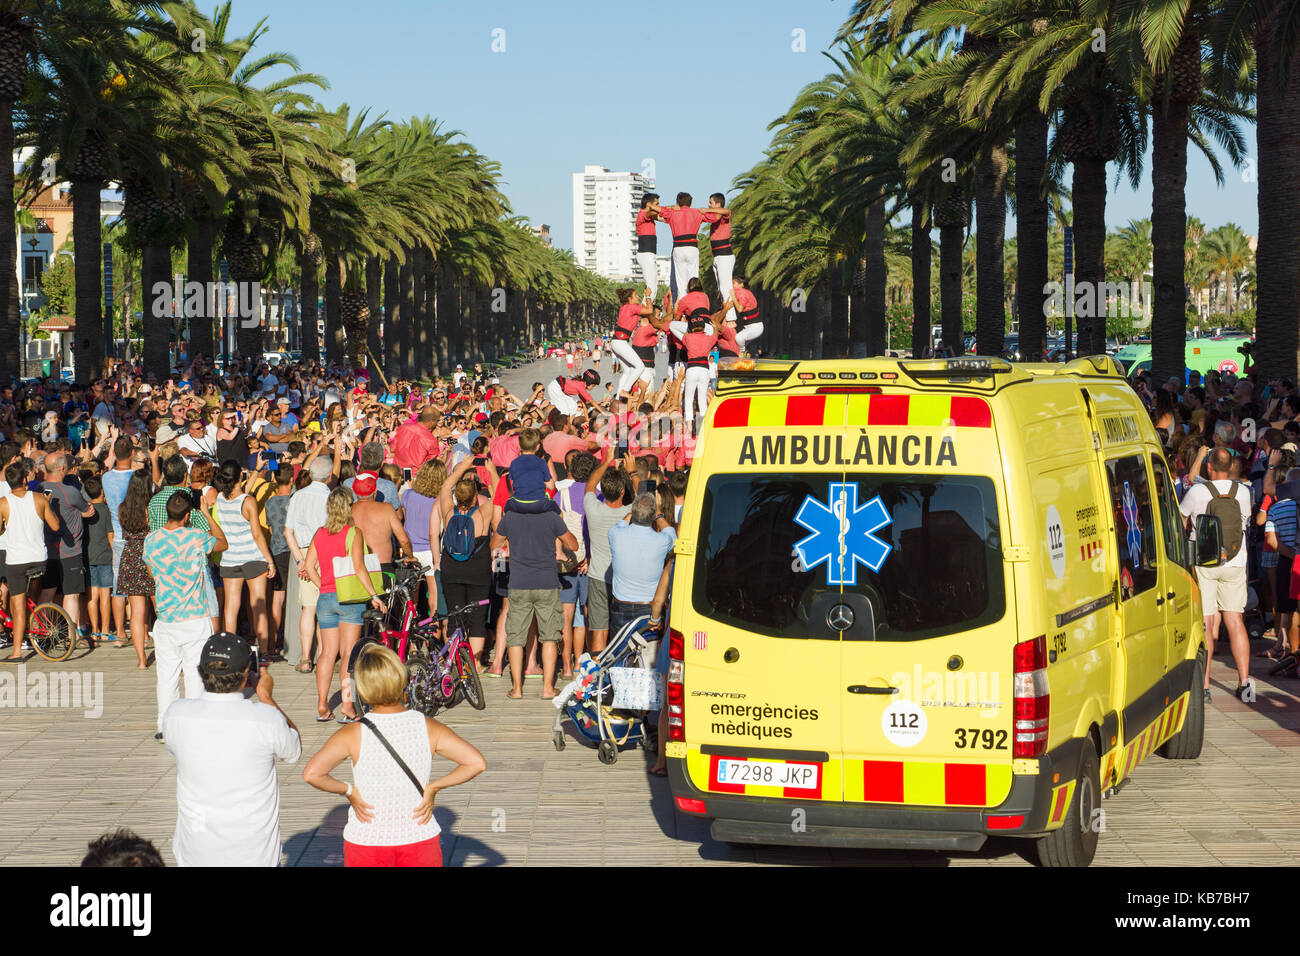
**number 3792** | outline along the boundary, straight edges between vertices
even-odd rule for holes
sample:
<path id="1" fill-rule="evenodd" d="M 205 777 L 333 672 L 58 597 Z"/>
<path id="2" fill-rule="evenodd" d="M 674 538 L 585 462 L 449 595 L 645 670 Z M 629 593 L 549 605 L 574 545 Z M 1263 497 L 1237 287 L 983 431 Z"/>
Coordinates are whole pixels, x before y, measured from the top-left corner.
<path id="1" fill-rule="evenodd" d="M 969 728 L 956 728 L 954 745 L 959 749 L 970 749 L 1003 750 L 1007 749 L 1008 732 L 1004 730 Z"/>

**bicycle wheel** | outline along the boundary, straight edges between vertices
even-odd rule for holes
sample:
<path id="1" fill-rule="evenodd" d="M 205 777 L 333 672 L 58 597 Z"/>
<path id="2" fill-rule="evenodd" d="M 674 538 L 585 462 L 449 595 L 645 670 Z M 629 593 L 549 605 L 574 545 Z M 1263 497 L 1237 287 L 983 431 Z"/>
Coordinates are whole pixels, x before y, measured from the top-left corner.
<path id="1" fill-rule="evenodd" d="M 480 679 L 471 648 L 467 645 L 462 645 L 458 648 L 457 655 L 458 680 L 466 701 L 476 710 L 483 710 L 487 704 L 483 693 Z"/>
<path id="2" fill-rule="evenodd" d="M 40 656 L 51 661 L 63 661 L 72 655 L 77 643 L 78 633 L 71 619 L 61 606 L 51 603 L 36 606 L 30 613 L 26 631 L 27 639 Z"/>

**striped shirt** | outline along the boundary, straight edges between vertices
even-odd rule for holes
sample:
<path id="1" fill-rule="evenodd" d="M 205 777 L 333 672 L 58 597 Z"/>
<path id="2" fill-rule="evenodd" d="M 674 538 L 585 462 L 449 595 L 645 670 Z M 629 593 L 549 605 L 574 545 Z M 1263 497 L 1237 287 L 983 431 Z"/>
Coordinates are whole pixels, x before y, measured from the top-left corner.
<path id="1" fill-rule="evenodd" d="M 1274 532 L 1277 536 L 1279 545 L 1294 549 L 1296 544 L 1297 526 L 1297 501 L 1293 499 L 1279 499 L 1268 508 L 1265 532 Z M 1279 554 L 1265 549 L 1261 554 L 1261 567 L 1277 567 Z"/>
<path id="2" fill-rule="evenodd" d="M 228 543 L 227 549 L 221 553 L 221 567 L 236 567 L 252 562 L 265 560 L 253 537 L 250 523 L 242 514 L 242 506 L 247 494 L 241 494 L 231 500 L 219 496 L 215 505 L 216 516 Z"/>

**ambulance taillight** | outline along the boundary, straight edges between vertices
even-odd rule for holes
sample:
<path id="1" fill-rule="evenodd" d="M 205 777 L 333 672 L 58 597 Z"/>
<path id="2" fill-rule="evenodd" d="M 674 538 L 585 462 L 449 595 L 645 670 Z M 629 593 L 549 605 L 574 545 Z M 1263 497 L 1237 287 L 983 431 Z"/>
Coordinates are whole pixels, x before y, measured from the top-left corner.
<path id="1" fill-rule="evenodd" d="M 1046 669 L 1047 663 L 1046 636 L 1042 634 L 1033 640 L 1017 643 L 1014 648 L 1014 696 L 1013 705 L 1014 727 L 1013 758 L 1032 758 L 1040 756 L 1046 751 L 1050 709 L 1050 699 Z"/>
<path id="2" fill-rule="evenodd" d="M 685 741 L 684 724 L 684 635 L 675 629 L 669 629 L 669 652 L 670 658 L 667 684 L 669 741 Z"/>

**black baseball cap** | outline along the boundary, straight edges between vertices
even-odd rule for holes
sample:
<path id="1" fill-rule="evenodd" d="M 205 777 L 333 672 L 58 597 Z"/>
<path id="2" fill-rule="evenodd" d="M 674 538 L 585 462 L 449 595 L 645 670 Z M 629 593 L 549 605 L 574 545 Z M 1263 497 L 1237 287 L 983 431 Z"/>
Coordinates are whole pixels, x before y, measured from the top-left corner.
<path id="1" fill-rule="evenodd" d="M 231 671 L 240 672 L 247 670 L 252 660 L 250 649 L 248 642 L 236 635 L 228 632 L 220 632 L 209 638 L 202 649 L 198 667 L 204 668 L 216 661 L 226 662 Z"/>

